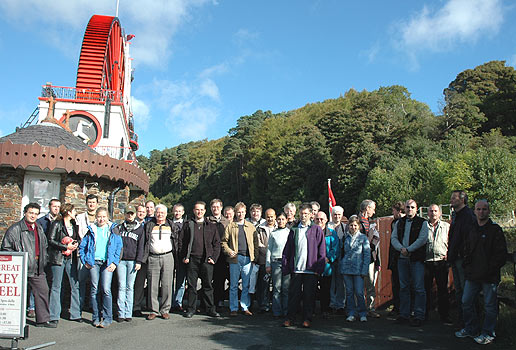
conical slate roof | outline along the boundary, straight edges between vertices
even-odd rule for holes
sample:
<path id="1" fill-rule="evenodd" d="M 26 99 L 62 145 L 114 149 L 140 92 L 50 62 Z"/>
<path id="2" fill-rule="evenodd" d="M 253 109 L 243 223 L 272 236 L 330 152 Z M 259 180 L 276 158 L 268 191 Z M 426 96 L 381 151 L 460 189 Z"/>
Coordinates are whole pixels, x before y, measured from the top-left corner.
<path id="1" fill-rule="evenodd" d="M 99 154 L 91 148 L 80 139 L 61 127 L 50 123 L 43 123 L 19 129 L 15 132 L 6 136 L 0 138 L 0 144 L 9 140 L 14 144 L 21 144 L 30 145 L 36 142 L 41 146 L 54 147 L 58 147 L 62 145 L 68 149 L 78 151 L 82 151 L 86 150 L 95 154 Z"/>

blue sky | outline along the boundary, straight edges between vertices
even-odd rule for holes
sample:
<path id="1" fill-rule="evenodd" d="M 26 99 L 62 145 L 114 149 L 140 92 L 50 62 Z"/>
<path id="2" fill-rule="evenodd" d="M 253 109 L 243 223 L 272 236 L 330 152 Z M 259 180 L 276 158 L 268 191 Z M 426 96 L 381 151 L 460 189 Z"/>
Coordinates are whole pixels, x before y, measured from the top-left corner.
<path id="1" fill-rule="evenodd" d="M 237 0 L 172 0 L 138 1 L 120 0 L 119 17 L 126 34 L 136 35 L 131 44 L 135 77 L 133 84 L 133 106 L 141 154 L 199 139 L 214 139 L 224 136 L 240 116 L 249 115 L 260 109 L 279 113 L 342 95 L 351 88 L 373 90 L 381 86 L 398 84 L 407 87 L 413 98 L 427 104 L 438 114 L 443 89 L 462 71 L 492 60 L 506 60 L 508 65 L 516 65 L 516 6 L 512 0 L 418 0 L 408 1 L 274 0 L 249 1 Z M 15 127 L 25 121 L 37 105 L 41 87 L 47 81 L 60 86 L 75 86 L 78 57 L 85 28 L 92 14 L 115 15 L 116 0 L 54 0 L 50 2 L 35 0 L 1 0 L 0 5 L 0 64 L 3 68 L 0 98 L 0 136 L 14 132 Z"/>

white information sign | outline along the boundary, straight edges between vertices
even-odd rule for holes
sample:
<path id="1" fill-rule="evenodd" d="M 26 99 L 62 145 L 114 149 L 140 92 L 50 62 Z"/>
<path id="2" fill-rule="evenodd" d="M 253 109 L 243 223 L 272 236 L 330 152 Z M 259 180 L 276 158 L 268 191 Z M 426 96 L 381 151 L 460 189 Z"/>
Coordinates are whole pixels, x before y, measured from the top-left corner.
<path id="1" fill-rule="evenodd" d="M 27 253 L 13 252 L 0 252 L 0 337 L 7 338 L 23 337 L 26 320 L 25 316 L 27 283 Z"/>

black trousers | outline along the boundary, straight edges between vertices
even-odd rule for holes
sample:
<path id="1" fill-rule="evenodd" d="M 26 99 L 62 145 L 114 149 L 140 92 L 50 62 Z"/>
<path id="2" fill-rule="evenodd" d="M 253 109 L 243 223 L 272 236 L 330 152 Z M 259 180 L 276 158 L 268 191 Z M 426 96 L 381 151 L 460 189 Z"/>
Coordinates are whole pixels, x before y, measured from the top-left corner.
<path id="1" fill-rule="evenodd" d="M 220 302 L 226 299 L 225 283 L 227 279 L 229 282 L 229 266 L 225 258 L 226 257 L 221 255 L 214 266 L 213 279 L 214 301 L 215 306 Z"/>
<path id="2" fill-rule="evenodd" d="M 215 307 L 214 303 L 212 281 L 214 265 L 204 262 L 204 258 L 194 257 L 190 257 L 189 262 L 186 266 L 186 271 L 188 287 L 187 291 L 188 299 L 188 312 L 195 312 L 196 310 L 198 292 L 197 289 L 197 283 L 199 277 L 201 280 L 201 294 L 202 302 L 207 311 L 215 311 Z"/>
<path id="3" fill-rule="evenodd" d="M 392 292 L 393 300 L 392 298 L 394 308 L 392 309 L 396 312 L 399 312 L 400 302 L 400 286 L 398 268 L 396 262 L 396 266 L 393 266 L 391 270 L 391 282 Z"/>
<path id="4" fill-rule="evenodd" d="M 147 263 L 142 263 L 140 269 L 137 273 L 135 280 L 134 287 L 134 294 L 133 311 L 142 311 L 142 304 L 146 302 L 147 298 L 145 298 L 145 283 L 147 276 Z M 146 305 L 144 305 L 143 308 L 146 309 Z"/>
<path id="5" fill-rule="evenodd" d="M 431 262 L 425 262 L 425 287 L 427 299 L 427 312 L 435 307 L 433 304 L 433 292 L 432 294 L 433 280 L 435 279 L 437 287 L 438 311 L 441 318 L 447 318 L 449 315 L 449 299 L 447 286 L 448 280 L 449 268 L 446 261 L 442 260 L 443 261 Z"/>
<path id="6" fill-rule="evenodd" d="M 314 308 L 317 284 L 317 275 L 313 274 L 295 273 L 291 273 L 288 301 L 288 311 L 287 318 L 290 320 L 294 320 L 300 305 L 301 300 L 303 303 L 303 320 L 311 321 L 312 319 Z"/>
<path id="7" fill-rule="evenodd" d="M 331 275 L 329 276 L 319 276 L 320 298 L 320 304 L 321 312 L 329 312 L 330 310 L 329 303 L 330 305 L 330 293 L 332 277 Z M 315 303 L 315 297 L 314 299 L 314 305 Z"/>

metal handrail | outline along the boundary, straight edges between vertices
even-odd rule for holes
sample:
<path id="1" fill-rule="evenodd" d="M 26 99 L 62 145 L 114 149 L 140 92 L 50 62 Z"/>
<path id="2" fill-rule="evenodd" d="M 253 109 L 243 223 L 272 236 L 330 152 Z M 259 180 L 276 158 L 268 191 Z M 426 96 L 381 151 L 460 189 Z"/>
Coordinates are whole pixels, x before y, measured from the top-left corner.
<path id="1" fill-rule="evenodd" d="M 103 102 L 108 99 L 113 102 L 122 102 L 123 96 L 121 91 L 117 91 L 104 89 L 92 89 L 71 87 L 67 87 L 47 85 L 43 85 L 41 97 L 48 98 L 51 96 L 57 99 L 74 100 L 78 100 L 99 101 Z"/>

